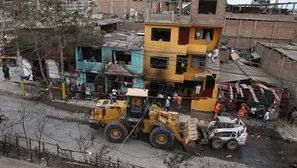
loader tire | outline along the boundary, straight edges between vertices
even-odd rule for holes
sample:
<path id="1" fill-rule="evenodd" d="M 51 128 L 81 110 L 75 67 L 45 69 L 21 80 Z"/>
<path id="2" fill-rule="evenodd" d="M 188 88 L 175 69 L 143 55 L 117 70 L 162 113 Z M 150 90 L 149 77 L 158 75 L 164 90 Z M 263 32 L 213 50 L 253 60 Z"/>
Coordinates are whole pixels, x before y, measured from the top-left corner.
<path id="1" fill-rule="evenodd" d="M 122 143 L 128 135 L 128 130 L 126 126 L 122 123 L 118 121 L 113 121 L 109 123 L 108 123 L 106 127 L 105 128 L 104 132 L 105 136 L 108 140 L 109 142 L 116 143 Z"/>
<path id="2" fill-rule="evenodd" d="M 231 140 L 230 140 L 226 143 L 228 150 L 231 150 L 232 151 L 237 149 L 239 145 L 237 140 L 233 139 Z"/>
<path id="3" fill-rule="evenodd" d="M 166 149 L 172 146 L 174 142 L 174 136 L 172 132 L 168 128 L 164 127 L 158 127 L 154 129 L 153 129 L 150 134 L 150 141 L 153 146 L 160 149 Z"/>
<path id="4" fill-rule="evenodd" d="M 211 144 L 214 149 L 218 149 L 222 148 L 224 143 L 223 140 L 222 140 L 219 138 L 214 138 L 213 140 L 212 138 Z"/>

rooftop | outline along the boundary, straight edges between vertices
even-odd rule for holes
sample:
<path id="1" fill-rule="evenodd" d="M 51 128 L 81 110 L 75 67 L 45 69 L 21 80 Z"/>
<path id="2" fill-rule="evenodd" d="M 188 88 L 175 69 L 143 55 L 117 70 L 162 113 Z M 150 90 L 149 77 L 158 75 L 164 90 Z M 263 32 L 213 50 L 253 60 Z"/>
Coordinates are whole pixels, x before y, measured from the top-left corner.
<path id="1" fill-rule="evenodd" d="M 144 37 L 145 36 L 137 35 L 136 33 L 128 32 L 113 32 L 115 33 L 106 34 L 105 37 L 106 40 L 104 41 L 107 43 L 103 44 L 103 47 L 122 48 L 120 49 L 130 50 L 143 49 Z"/>
<path id="2" fill-rule="evenodd" d="M 269 74 L 264 71 L 263 69 L 254 67 L 253 66 L 249 66 L 239 62 L 231 61 L 230 63 L 226 64 L 222 64 L 221 69 L 221 71 L 219 79 L 219 83 L 238 82 L 236 81 L 245 80 L 252 80 L 258 82 L 267 84 L 272 86 L 279 87 L 281 83 L 276 78 Z"/>
<path id="3" fill-rule="evenodd" d="M 297 61 L 297 45 L 296 43 L 284 44 L 285 43 L 281 44 L 269 43 L 265 43 L 257 42 L 257 43 L 262 45 L 266 47 L 274 50 L 286 56 L 294 61 Z"/>

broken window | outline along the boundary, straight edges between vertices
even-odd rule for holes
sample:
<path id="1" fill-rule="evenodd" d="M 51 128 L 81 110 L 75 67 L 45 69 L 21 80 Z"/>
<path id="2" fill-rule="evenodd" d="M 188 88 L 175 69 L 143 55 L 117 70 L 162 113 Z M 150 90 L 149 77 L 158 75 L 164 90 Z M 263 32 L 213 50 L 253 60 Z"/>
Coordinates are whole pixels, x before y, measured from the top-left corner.
<path id="1" fill-rule="evenodd" d="M 204 68 L 205 66 L 206 56 L 199 55 L 201 56 L 197 55 L 193 55 L 192 58 L 191 66 L 195 68 Z"/>
<path id="2" fill-rule="evenodd" d="M 93 83 L 97 75 L 97 73 L 88 73 L 87 71 L 86 76 L 86 83 Z"/>
<path id="3" fill-rule="evenodd" d="M 214 36 L 214 29 L 210 29 L 196 28 L 195 35 L 195 40 L 203 40 L 212 41 Z"/>
<path id="4" fill-rule="evenodd" d="M 123 64 L 127 64 L 130 65 L 131 63 L 131 54 L 130 52 L 120 51 L 113 51 L 113 63 Z"/>
<path id="5" fill-rule="evenodd" d="M 171 29 L 163 28 L 152 28 L 151 40 L 154 41 L 163 41 L 170 42 L 171 38 Z"/>
<path id="6" fill-rule="evenodd" d="M 150 67 L 153 68 L 164 69 L 168 69 L 168 65 L 169 59 L 168 57 L 150 57 Z"/>
<path id="7" fill-rule="evenodd" d="M 217 0 L 199 0 L 198 13 L 199 14 L 216 14 L 217 2 Z"/>
<path id="8" fill-rule="evenodd" d="M 85 47 L 81 47 L 80 53 L 78 54 L 80 54 L 80 58 L 81 60 L 85 60 L 89 62 L 102 62 L 101 48 Z"/>

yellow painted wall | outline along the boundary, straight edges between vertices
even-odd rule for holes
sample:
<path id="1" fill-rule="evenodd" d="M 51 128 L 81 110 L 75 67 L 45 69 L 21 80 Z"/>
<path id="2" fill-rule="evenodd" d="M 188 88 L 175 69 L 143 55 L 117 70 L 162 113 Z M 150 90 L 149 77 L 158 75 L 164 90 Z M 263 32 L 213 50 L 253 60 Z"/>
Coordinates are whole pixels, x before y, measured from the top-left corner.
<path id="1" fill-rule="evenodd" d="M 214 110 L 215 104 L 217 100 L 216 98 L 205 98 L 197 100 L 192 100 L 191 103 L 191 109 L 197 111 L 206 112 L 210 112 Z"/>
<path id="2" fill-rule="evenodd" d="M 195 36 L 196 28 L 207 28 L 205 27 L 191 27 L 190 30 L 189 44 L 204 45 L 208 46 L 207 47 L 207 50 L 214 50 L 214 49 L 218 44 L 219 39 L 220 41 L 221 30 L 223 29 L 219 28 L 214 28 L 214 33 L 213 40 L 207 45 L 205 41 L 206 40 L 195 40 Z M 209 29 L 211 29 L 210 27 Z"/>
<path id="3" fill-rule="evenodd" d="M 192 54 L 187 54 L 187 52 L 194 52 L 191 50 L 194 50 L 202 55 L 206 55 L 206 50 L 213 50 L 217 44 L 220 38 L 220 34 L 221 28 L 214 28 L 214 36 L 212 41 L 207 45 L 206 45 L 204 40 L 195 40 L 195 32 L 197 27 L 190 27 L 189 44 L 187 45 L 178 45 L 179 35 L 179 26 L 166 26 L 154 25 L 146 24 L 145 26 L 144 57 L 144 74 L 147 79 L 160 79 L 167 80 L 171 82 L 183 83 L 184 80 L 190 80 L 188 81 L 194 80 L 194 73 L 201 73 L 206 70 L 203 68 L 195 68 L 191 67 Z M 152 41 L 151 38 L 152 28 L 166 28 L 171 29 L 171 37 L 170 42 L 158 41 Z M 169 57 L 168 69 L 164 69 L 150 68 L 150 57 L 152 56 Z M 179 74 L 175 74 L 176 69 L 176 65 L 177 55 L 187 55 L 188 57 L 187 71 L 183 75 Z"/>

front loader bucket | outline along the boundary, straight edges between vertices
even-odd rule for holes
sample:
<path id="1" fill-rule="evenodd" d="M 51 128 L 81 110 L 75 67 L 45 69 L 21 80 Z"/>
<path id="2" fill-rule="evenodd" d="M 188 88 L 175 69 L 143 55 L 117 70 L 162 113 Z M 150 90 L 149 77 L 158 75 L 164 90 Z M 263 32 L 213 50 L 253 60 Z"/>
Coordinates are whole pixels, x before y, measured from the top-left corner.
<path id="1" fill-rule="evenodd" d="M 197 150 L 195 141 L 199 138 L 198 137 L 197 122 L 195 118 L 191 118 L 186 122 L 184 131 L 183 132 L 184 142 L 183 146 L 184 144 L 185 151 L 192 154 L 197 155 Z"/>

